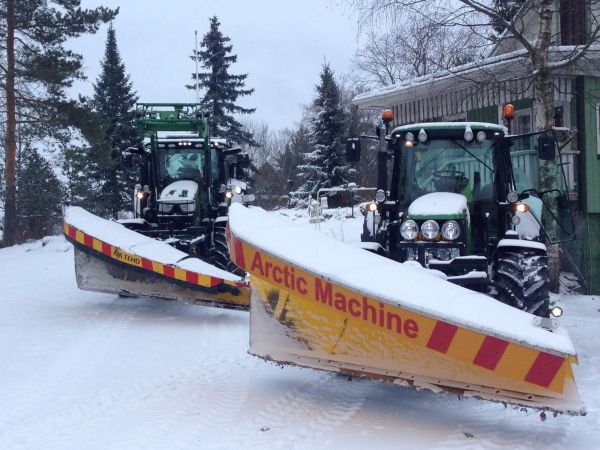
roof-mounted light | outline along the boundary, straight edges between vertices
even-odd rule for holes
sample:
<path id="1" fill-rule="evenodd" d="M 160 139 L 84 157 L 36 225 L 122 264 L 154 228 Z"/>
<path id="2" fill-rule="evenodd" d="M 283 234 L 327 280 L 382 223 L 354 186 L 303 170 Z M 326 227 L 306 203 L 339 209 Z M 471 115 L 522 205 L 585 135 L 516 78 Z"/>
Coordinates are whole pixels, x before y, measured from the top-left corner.
<path id="1" fill-rule="evenodd" d="M 464 140 L 467 142 L 471 142 L 473 140 L 474 136 L 472 129 L 471 130 L 470 126 L 467 126 L 465 130 L 464 136 Z"/>
<path id="2" fill-rule="evenodd" d="M 391 123 L 393 120 L 394 119 L 392 110 L 388 109 L 387 109 L 382 112 L 382 116 L 381 117 L 383 122 L 386 123 Z"/>
<path id="3" fill-rule="evenodd" d="M 514 105 L 510 104 L 506 104 L 503 108 L 503 118 L 507 120 L 512 120 L 514 117 L 515 112 L 515 108 Z"/>
<path id="4" fill-rule="evenodd" d="M 424 143 L 427 141 L 428 137 L 426 132 L 423 128 L 419 131 L 418 136 L 418 138 L 419 142 Z"/>

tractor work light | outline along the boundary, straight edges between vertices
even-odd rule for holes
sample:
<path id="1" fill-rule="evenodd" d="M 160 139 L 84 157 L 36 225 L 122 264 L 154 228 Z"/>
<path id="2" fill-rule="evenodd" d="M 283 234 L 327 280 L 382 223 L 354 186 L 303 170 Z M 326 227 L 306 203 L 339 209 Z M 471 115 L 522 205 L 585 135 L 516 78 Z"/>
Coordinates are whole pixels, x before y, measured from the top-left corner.
<path id="1" fill-rule="evenodd" d="M 418 234 L 419 228 L 417 224 L 414 220 L 408 220 L 403 222 L 400 228 L 400 232 L 402 237 L 406 240 L 412 241 L 416 238 Z"/>
<path id="2" fill-rule="evenodd" d="M 452 241 L 457 239 L 461 235 L 460 225 L 455 220 L 450 220 L 443 224 L 441 229 L 444 239 Z"/>
<path id="3" fill-rule="evenodd" d="M 369 212 L 373 212 L 377 211 L 377 204 L 373 202 L 372 202 L 367 205 L 367 209 Z"/>
<path id="4" fill-rule="evenodd" d="M 135 193 L 137 200 L 142 200 L 144 197 L 144 193 L 140 191 L 139 191 Z"/>
<path id="5" fill-rule="evenodd" d="M 406 132 L 405 138 L 407 142 L 414 142 L 415 138 L 414 139 L 414 134 L 412 132 L 408 132 L 407 134 Z"/>
<path id="6" fill-rule="evenodd" d="M 561 317 L 563 314 L 563 310 L 560 306 L 556 305 L 552 307 L 550 311 L 551 315 L 556 318 Z"/>
<path id="7" fill-rule="evenodd" d="M 477 141 L 481 143 L 485 141 L 486 137 L 486 133 L 483 131 L 479 131 L 476 136 Z"/>
<path id="8" fill-rule="evenodd" d="M 470 142 L 473 141 L 474 135 L 472 130 L 468 125 L 467 128 L 466 127 L 464 135 L 464 139 L 466 142 Z"/>
<path id="9" fill-rule="evenodd" d="M 241 194 L 242 192 L 242 188 L 240 186 L 236 186 L 234 189 L 235 193 L 237 194 Z"/>
<path id="10" fill-rule="evenodd" d="M 510 191 L 507 195 L 507 201 L 510 203 L 515 203 L 517 202 L 519 197 L 518 192 L 514 191 Z"/>
<path id="11" fill-rule="evenodd" d="M 515 205 L 515 209 L 516 211 L 521 213 L 525 213 L 529 211 L 529 207 L 527 204 L 523 203 L 520 203 Z"/>
<path id="12" fill-rule="evenodd" d="M 435 220 L 426 220 L 421 226 L 421 232 L 425 238 L 425 239 L 429 240 L 433 240 L 437 238 L 440 230 L 439 225 Z"/>
<path id="13" fill-rule="evenodd" d="M 386 198 L 385 192 L 381 189 L 377 190 L 377 191 L 375 195 L 375 200 L 378 202 L 384 202 Z"/>
<path id="14" fill-rule="evenodd" d="M 418 134 L 418 138 L 419 142 L 424 143 L 427 141 L 428 137 L 426 131 L 423 129 L 421 129 Z"/>
<path id="15" fill-rule="evenodd" d="M 226 193 L 225 191 L 225 196 L 227 199 L 231 199 L 233 197 L 233 193 L 231 191 L 227 191 Z"/>

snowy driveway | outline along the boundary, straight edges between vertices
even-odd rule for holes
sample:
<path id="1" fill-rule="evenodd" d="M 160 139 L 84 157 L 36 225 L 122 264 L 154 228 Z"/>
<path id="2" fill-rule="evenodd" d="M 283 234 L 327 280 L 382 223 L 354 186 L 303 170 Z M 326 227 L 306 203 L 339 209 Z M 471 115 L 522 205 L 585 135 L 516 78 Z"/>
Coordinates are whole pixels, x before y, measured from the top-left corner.
<path id="1" fill-rule="evenodd" d="M 323 448 L 472 448 L 527 449 L 600 448 L 600 339 L 600 299 L 592 297 L 563 297 L 567 312 L 562 322 L 568 327 L 579 354 L 580 366 L 575 369 L 580 391 L 590 413 L 585 417 L 550 417 L 543 423 L 536 412 L 507 409 L 501 405 L 412 390 L 378 382 L 351 381 L 337 375 L 296 368 L 280 368 L 248 355 L 248 314 L 154 300 L 122 299 L 109 295 L 79 291 L 75 285 L 72 248 L 61 236 L 30 244 L 0 250 L 0 377 L 0 449 L 102 449 Z"/>

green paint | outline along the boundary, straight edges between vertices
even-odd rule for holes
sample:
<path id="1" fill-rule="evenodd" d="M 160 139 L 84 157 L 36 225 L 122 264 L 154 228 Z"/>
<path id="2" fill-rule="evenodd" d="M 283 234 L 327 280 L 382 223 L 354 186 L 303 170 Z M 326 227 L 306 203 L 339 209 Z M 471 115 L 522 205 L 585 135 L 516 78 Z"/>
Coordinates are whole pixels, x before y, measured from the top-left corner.
<path id="1" fill-rule="evenodd" d="M 585 77 L 584 82 L 584 95 L 583 102 L 585 138 L 585 183 L 584 188 L 586 192 L 586 201 L 585 208 L 588 213 L 600 213 L 600 159 L 598 158 L 597 147 L 598 134 L 597 115 L 598 103 L 600 103 L 600 78 L 590 77 Z"/>
<path id="2" fill-rule="evenodd" d="M 483 108 L 479 109 L 471 110 L 467 112 L 467 120 L 473 122 L 483 122 L 495 124 L 499 123 L 498 110 L 498 106 L 490 106 Z"/>

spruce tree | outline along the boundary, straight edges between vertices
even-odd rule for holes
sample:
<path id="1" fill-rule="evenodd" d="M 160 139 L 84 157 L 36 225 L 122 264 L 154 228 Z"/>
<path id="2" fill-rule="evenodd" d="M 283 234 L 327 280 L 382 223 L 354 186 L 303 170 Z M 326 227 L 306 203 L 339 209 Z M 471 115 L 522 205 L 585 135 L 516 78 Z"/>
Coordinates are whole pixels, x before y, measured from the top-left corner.
<path id="1" fill-rule="evenodd" d="M 313 111 L 312 128 L 310 136 L 310 143 L 311 151 L 304 154 L 303 163 L 300 167 L 300 176 L 304 182 L 300 190 L 304 191 L 315 192 L 320 188 L 339 186 L 347 182 L 353 171 L 345 161 L 344 135 L 346 126 L 345 114 L 340 101 L 340 90 L 334 78 L 334 73 L 328 64 L 324 64 L 320 77 L 320 84 L 316 86 L 317 95 L 313 102 Z"/>
<path id="2" fill-rule="evenodd" d="M 72 110 L 75 103 L 66 99 L 66 90 L 72 85 L 73 79 L 83 79 L 82 57 L 64 46 L 66 41 L 84 34 L 96 32 L 100 24 L 112 20 L 119 11 L 102 7 L 87 9 L 81 8 L 81 0 L 5 0 L 0 3 L 0 53 L 2 57 L 3 76 L 1 85 L 6 114 L 5 147 L 5 184 L 4 245 L 11 245 L 17 242 L 16 179 L 16 166 L 17 128 L 21 123 L 34 124 L 39 137 L 50 136 L 57 131 L 64 131 L 61 121 Z"/>
<path id="3" fill-rule="evenodd" d="M 64 188 L 54 172 L 49 162 L 40 155 L 35 148 L 27 147 L 21 151 L 18 163 L 17 180 L 17 211 L 20 221 L 18 240 L 33 239 L 38 239 L 53 232 L 53 225 L 60 223 L 61 207 L 64 196 Z"/>
<path id="4" fill-rule="evenodd" d="M 94 86 L 93 108 L 101 122 L 105 135 L 104 143 L 90 150 L 94 164 L 90 166 L 90 178 L 94 179 L 100 183 L 97 202 L 97 210 L 107 215 L 115 216 L 120 210 L 131 209 L 132 194 L 137 175 L 135 170 L 122 168 L 119 160 L 111 157 L 115 150 L 120 151 L 132 146 L 136 146 L 140 140 L 135 124 L 134 109 L 138 98 L 132 87 L 130 79 L 127 74 L 118 49 L 115 31 L 111 24 L 108 30 L 104 57 L 101 63 L 101 72 Z"/>
<path id="5" fill-rule="evenodd" d="M 498 12 L 500 16 L 509 22 L 513 20 L 516 14 L 523 5 L 526 0 L 494 0 L 493 4 L 494 8 Z M 492 25 L 494 29 L 498 35 L 504 31 L 504 27 L 497 22 L 499 21 L 492 20 Z"/>
<path id="6" fill-rule="evenodd" d="M 253 113 L 256 108 L 245 108 L 236 104 L 238 98 L 252 94 L 255 89 L 244 89 L 248 74 L 234 75 L 229 73 L 230 66 L 237 61 L 237 55 L 231 54 L 233 46 L 229 44 L 230 38 L 223 35 L 219 28 L 220 24 L 219 19 L 215 16 L 210 19 L 210 31 L 204 35 L 201 44 L 201 49 L 193 54 L 192 60 L 198 60 L 205 71 L 199 72 L 196 80 L 196 74 L 192 74 L 193 84 L 186 87 L 194 90 L 196 81 L 204 92 L 204 97 L 201 102 L 205 110 L 210 116 L 213 136 L 218 136 L 226 138 L 240 144 L 256 145 L 252 136 L 239 121 L 235 119 L 234 114 L 240 115 Z"/>

